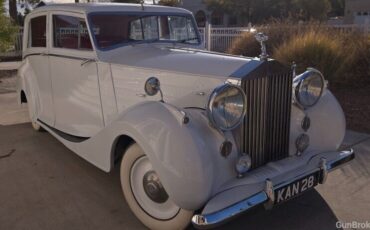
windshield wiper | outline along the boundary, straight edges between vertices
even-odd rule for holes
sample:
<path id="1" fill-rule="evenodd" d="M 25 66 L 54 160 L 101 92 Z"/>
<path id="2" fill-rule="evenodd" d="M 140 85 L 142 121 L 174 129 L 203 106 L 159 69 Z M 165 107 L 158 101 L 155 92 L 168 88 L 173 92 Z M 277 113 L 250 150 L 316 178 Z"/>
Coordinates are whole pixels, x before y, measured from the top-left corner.
<path id="1" fill-rule="evenodd" d="M 160 40 L 160 38 L 152 38 L 154 39 L 143 40 L 143 42 L 146 42 L 151 43 L 156 42 Z"/>
<path id="2" fill-rule="evenodd" d="M 197 40 L 198 40 L 198 37 L 193 37 L 195 38 L 189 38 L 177 41 L 179 42 L 177 43 L 186 43 L 190 41 Z"/>
<path id="3" fill-rule="evenodd" d="M 152 43 L 156 42 L 160 40 L 159 38 L 153 38 L 155 39 L 141 40 L 136 40 L 130 44 L 132 45 L 130 46 L 134 46 L 139 44 L 143 44 Z"/>

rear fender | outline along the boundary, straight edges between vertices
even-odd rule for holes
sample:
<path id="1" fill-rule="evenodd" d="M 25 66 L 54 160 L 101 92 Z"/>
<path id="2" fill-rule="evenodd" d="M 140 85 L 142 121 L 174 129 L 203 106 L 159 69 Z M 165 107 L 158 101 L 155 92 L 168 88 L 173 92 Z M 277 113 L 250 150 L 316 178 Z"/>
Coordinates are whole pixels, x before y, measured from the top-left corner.
<path id="1" fill-rule="evenodd" d="M 40 107 L 39 92 L 36 75 L 35 74 L 32 68 L 27 60 L 24 60 L 18 70 L 18 77 L 17 87 L 18 103 L 21 104 L 21 92 L 23 91 L 26 97 L 30 117 L 34 122 L 37 120 L 38 116 L 38 112 Z"/>

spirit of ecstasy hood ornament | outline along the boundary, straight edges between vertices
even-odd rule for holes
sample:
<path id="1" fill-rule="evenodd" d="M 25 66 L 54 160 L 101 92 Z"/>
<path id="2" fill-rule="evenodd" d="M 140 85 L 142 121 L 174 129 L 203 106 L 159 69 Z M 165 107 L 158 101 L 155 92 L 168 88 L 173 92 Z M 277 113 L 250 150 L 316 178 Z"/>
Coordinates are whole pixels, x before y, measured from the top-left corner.
<path id="1" fill-rule="evenodd" d="M 265 42 L 268 41 L 268 36 L 262 33 L 257 33 L 255 36 L 256 40 L 260 43 L 261 47 L 261 53 L 260 58 L 262 62 L 263 59 L 263 61 L 267 60 L 269 55 L 268 56 Z"/>

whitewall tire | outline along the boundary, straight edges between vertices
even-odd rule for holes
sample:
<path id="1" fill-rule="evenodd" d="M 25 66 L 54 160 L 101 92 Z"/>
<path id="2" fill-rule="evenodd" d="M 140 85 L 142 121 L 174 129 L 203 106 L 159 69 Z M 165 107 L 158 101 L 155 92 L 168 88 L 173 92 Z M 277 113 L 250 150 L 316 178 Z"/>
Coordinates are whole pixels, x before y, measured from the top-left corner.
<path id="1" fill-rule="evenodd" d="M 34 130 L 38 132 L 44 131 L 43 130 L 43 128 L 36 122 L 32 122 L 31 120 L 31 124 Z"/>
<path id="2" fill-rule="evenodd" d="M 44 129 L 37 123 L 35 117 L 34 119 L 32 114 L 33 114 L 32 110 L 33 111 L 31 107 L 30 109 L 30 104 L 28 104 L 28 108 L 29 116 L 31 123 L 32 127 L 35 131 L 40 132 L 44 131 Z"/>
<path id="3" fill-rule="evenodd" d="M 149 160 L 138 144 L 132 144 L 125 153 L 121 163 L 120 173 L 122 189 L 128 205 L 139 220 L 150 229 L 159 230 L 164 230 L 185 229 L 188 225 L 193 215 L 193 211 L 190 211 L 179 208 L 168 196 L 160 182 L 159 177 L 153 169 Z"/>

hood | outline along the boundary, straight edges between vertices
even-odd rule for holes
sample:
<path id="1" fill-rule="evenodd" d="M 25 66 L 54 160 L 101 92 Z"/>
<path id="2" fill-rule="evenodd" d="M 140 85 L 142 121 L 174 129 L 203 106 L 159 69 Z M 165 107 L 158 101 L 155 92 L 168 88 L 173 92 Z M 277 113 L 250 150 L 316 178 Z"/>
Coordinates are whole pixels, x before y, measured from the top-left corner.
<path id="1" fill-rule="evenodd" d="M 200 50 L 196 50 L 183 48 L 166 47 L 152 44 L 139 44 L 141 45 L 127 46 L 108 51 L 99 52 L 99 59 L 104 62 L 115 64 L 148 69 L 152 69 L 182 73 L 193 75 L 217 77 L 220 78 L 227 78 L 234 75 L 242 69 L 246 70 L 246 66 L 249 66 L 248 69 L 253 69 L 261 62 L 254 59 L 234 56 Z"/>

